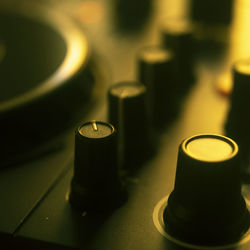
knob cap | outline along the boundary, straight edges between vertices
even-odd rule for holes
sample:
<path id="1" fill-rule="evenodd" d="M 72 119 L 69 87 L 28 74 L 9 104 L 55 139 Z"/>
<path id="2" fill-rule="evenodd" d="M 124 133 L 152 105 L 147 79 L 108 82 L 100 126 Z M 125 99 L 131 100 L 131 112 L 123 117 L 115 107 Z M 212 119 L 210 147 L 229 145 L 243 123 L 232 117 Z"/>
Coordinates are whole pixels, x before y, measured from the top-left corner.
<path id="1" fill-rule="evenodd" d="M 234 141 L 224 136 L 206 134 L 192 137 L 187 139 L 180 145 L 179 150 L 174 191 L 169 195 L 168 204 L 164 212 L 164 220 L 167 230 L 173 235 L 187 242 L 196 244 L 209 245 L 223 244 L 235 241 L 240 238 L 249 227 L 249 213 L 246 207 L 245 201 L 241 194 L 241 187 L 238 154 L 238 146 Z"/>
<path id="2" fill-rule="evenodd" d="M 164 129 L 168 123 L 176 113 L 176 106 L 178 106 L 178 102 L 175 98 L 175 93 L 177 92 L 175 80 L 174 75 L 174 58 L 173 53 L 163 47 L 155 46 L 147 47 L 141 49 L 138 54 L 138 78 L 140 82 L 144 84 L 147 88 L 148 92 L 148 100 L 147 100 L 149 109 L 150 117 L 152 121 L 153 125 L 156 129 Z"/>
<path id="3" fill-rule="evenodd" d="M 122 82 L 111 86 L 108 92 L 108 119 L 110 123 L 114 124 L 114 125 L 118 131 L 118 145 L 120 161 L 122 168 L 127 169 L 135 169 L 151 155 L 153 145 L 151 135 L 150 127 L 146 105 L 146 88 L 143 84 L 136 82 Z"/>
<path id="4" fill-rule="evenodd" d="M 74 176 L 71 185 L 71 189 L 70 200 L 73 205 L 83 210 L 103 210 L 112 208 L 121 204 L 123 196 L 122 186 L 118 176 L 117 159 L 117 135 L 114 127 L 110 124 L 99 121 L 92 121 L 84 124 L 77 129 L 75 135 L 75 149 Z"/>

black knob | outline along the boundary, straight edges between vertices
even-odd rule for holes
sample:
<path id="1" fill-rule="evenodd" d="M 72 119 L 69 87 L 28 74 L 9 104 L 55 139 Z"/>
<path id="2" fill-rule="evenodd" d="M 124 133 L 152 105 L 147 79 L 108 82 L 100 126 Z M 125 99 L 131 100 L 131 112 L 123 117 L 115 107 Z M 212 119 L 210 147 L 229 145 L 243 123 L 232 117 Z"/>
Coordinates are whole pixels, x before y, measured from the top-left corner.
<path id="1" fill-rule="evenodd" d="M 161 25 L 162 42 L 165 47 L 173 52 L 175 56 L 174 58 L 175 66 L 175 73 L 177 78 L 178 89 L 179 87 L 179 92 L 186 92 L 189 88 L 190 84 L 194 81 L 193 67 L 194 61 L 194 54 L 193 29 L 192 25 L 188 21 L 184 19 L 174 18 L 167 18 Z"/>
<path id="2" fill-rule="evenodd" d="M 136 82 L 122 82 L 111 86 L 108 92 L 108 116 L 109 122 L 113 124 L 118 131 L 118 145 L 121 167 L 125 169 L 135 169 L 149 157 L 152 151 L 153 145 L 151 138 L 151 134 L 150 127 L 146 105 L 146 88 L 143 84 Z"/>
<path id="3" fill-rule="evenodd" d="M 147 88 L 148 93 L 147 98 L 148 105 L 149 109 L 150 118 L 153 122 L 153 126 L 157 129 L 164 129 L 168 123 L 176 113 L 176 107 L 178 106 L 178 102 L 175 97 L 175 93 L 177 92 L 176 84 L 174 76 L 174 58 L 173 53 L 166 49 L 162 47 L 156 46 L 149 46 L 141 49 L 138 53 L 138 78 L 140 82 L 144 84 Z"/>
<path id="4" fill-rule="evenodd" d="M 191 16 L 193 20 L 198 22 L 212 24 L 228 24 L 231 22 L 232 18 L 232 12 L 234 0 L 223 0 L 219 1 L 215 0 L 206 0 L 202 1 L 198 0 L 191 0 Z"/>
<path id="5" fill-rule="evenodd" d="M 72 204 L 82 210 L 90 211 L 97 210 L 95 211 L 109 209 L 120 205 L 124 196 L 121 183 L 118 175 L 117 152 L 117 135 L 114 127 L 110 124 L 98 121 L 92 121 L 84 124 L 77 129 L 75 135 L 75 151 L 74 172 L 74 176 L 72 180 L 71 187 L 70 200 Z"/>
<path id="6" fill-rule="evenodd" d="M 115 23 L 121 32 L 128 32 L 130 33 L 137 32 L 144 28 L 145 24 L 147 24 L 152 14 L 153 10 L 152 6 L 153 6 L 152 0 L 139 0 L 135 1 L 131 0 L 118 0 L 114 2 L 114 10 Z"/>
<path id="7" fill-rule="evenodd" d="M 168 204 L 164 212 L 164 222 L 169 233 L 184 241 L 195 244 L 208 245 L 217 245 L 233 242 L 239 239 L 249 227 L 249 213 L 246 207 L 245 201 L 241 194 L 241 187 L 238 152 L 238 146 L 232 139 L 222 136 L 209 134 L 195 136 L 187 139 L 180 145 L 179 150 L 174 191 L 169 195 Z"/>
<path id="8" fill-rule="evenodd" d="M 249 131 L 250 121 L 249 113 L 250 97 L 250 84 L 249 86 L 250 78 L 250 59 L 242 59 L 234 64 L 233 69 L 233 87 L 231 96 L 230 105 L 225 124 L 225 130 L 227 135 L 236 140 L 239 145 L 241 149 L 242 171 L 246 174 L 244 177 L 250 176 L 249 171 L 247 168 L 249 164 L 249 145 L 250 135 Z"/>

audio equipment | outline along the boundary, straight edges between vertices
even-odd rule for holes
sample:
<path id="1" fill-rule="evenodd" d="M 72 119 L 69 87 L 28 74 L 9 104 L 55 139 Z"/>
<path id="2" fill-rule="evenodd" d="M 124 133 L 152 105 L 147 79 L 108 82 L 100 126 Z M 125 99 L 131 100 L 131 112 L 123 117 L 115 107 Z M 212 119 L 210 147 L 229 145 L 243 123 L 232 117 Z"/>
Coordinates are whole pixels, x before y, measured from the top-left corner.
<path id="1" fill-rule="evenodd" d="M 250 12 L 250 1 L 170 0 L 122 0 L 40 1 L 3 1 L 0 5 L 0 138 L 1 144 L 0 167 L 0 243 L 2 249 L 23 249 L 144 250 L 218 249 L 233 250 L 248 250 L 250 246 L 249 214 L 250 204 L 248 131 L 249 127 L 249 48 L 248 27 Z"/>

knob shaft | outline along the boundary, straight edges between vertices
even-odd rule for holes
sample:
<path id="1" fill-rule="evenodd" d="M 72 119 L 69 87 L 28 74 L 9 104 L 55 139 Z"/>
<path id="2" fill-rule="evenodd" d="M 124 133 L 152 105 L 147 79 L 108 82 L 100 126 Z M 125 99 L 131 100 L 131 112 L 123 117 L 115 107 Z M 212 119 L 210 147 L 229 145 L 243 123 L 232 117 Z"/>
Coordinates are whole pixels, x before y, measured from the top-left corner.
<path id="1" fill-rule="evenodd" d="M 123 192 L 121 183 L 118 175 L 117 152 L 117 135 L 114 127 L 110 124 L 98 121 L 92 121 L 84 124 L 77 129 L 75 135 L 75 149 L 74 176 L 71 185 L 71 190 L 70 199 L 71 203 L 82 210 L 105 210 L 120 205 L 123 197 Z"/>
<path id="2" fill-rule="evenodd" d="M 217 135 L 206 134 L 192 137 L 185 140 L 179 147 L 179 151 L 174 191 L 169 195 L 168 204 L 164 212 L 164 220 L 167 230 L 173 235 L 187 242 L 196 244 L 207 245 L 217 245 L 229 243 L 239 239 L 249 227 L 249 213 L 246 207 L 246 203 L 241 194 L 241 186 L 238 155 L 238 146 L 234 141 L 226 137 Z"/>

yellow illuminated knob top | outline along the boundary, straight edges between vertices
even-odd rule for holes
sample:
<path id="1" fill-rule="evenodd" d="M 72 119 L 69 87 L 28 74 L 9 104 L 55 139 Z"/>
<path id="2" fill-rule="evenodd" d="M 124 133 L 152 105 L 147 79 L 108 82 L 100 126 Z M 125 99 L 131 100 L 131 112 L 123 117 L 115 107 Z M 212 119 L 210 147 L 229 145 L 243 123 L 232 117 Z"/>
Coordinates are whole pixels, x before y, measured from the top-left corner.
<path id="1" fill-rule="evenodd" d="M 211 134 L 212 135 L 200 135 L 187 139 L 183 144 L 183 148 L 184 152 L 193 158 L 201 161 L 212 162 L 222 161 L 227 160 L 231 158 L 235 155 L 236 155 L 238 151 L 238 147 L 236 143 L 227 137 L 215 135 Z"/>

